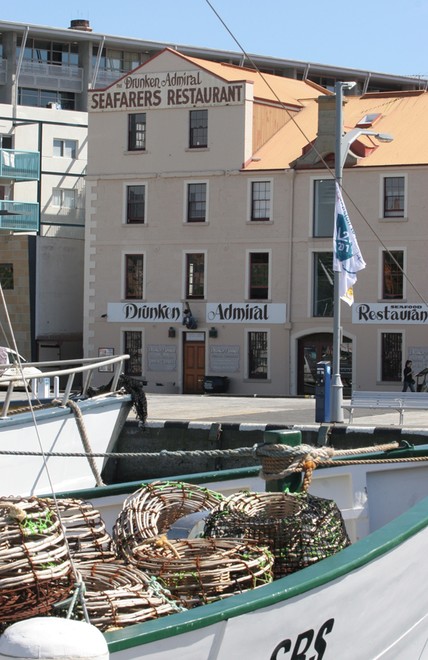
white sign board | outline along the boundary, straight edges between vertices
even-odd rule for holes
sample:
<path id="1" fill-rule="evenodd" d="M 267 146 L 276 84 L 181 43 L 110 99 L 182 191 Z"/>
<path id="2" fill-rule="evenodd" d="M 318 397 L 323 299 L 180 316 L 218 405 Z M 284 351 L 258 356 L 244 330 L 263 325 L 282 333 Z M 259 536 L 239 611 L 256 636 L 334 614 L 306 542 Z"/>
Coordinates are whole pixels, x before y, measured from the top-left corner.
<path id="1" fill-rule="evenodd" d="M 219 323 L 224 324 L 228 323 L 241 324 L 280 324 L 286 322 L 286 304 L 274 303 L 219 303 L 207 303 L 206 308 L 206 322 L 210 324 L 215 323 Z"/>
<path id="2" fill-rule="evenodd" d="M 108 303 L 107 317 L 108 322 L 136 322 L 140 323 L 144 322 L 157 323 L 177 323 L 182 321 L 183 315 L 183 305 L 180 303 L 173 303 L 153 302 L 155 303 L 131 302 L 129 301 L 125 303 Z"/>
<path id="3" fill-rule="evenodd" d="M 386 303 L 355 303 L 352 307 L 352 323 L 358 324 L 428 324 L 428 306 L 424 304 Z"/>

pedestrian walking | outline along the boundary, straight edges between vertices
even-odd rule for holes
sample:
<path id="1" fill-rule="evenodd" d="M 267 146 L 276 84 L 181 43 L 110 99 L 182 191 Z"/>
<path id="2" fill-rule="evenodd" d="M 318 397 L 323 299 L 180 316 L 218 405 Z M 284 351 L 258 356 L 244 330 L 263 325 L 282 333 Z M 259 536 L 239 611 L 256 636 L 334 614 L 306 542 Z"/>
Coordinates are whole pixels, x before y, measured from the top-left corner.
<path id="1" fill-rule="evenodd" d="M 403 372 L 403 387 L 402 391 L 405 392 L 409 389 L 413 392 L 415 392 L 415 381 L 412 368 L 412 361 L 407 359 Z"/>

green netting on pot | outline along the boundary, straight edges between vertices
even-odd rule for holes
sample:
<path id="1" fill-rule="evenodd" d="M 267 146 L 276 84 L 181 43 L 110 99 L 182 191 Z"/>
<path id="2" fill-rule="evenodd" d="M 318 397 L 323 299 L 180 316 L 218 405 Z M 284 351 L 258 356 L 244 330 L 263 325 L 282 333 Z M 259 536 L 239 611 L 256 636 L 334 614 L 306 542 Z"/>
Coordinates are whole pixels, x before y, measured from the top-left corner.
<path id="1" fill-rule="evenodd" d="M 156 576 L 159 582 L 169 590 L 173 596 L 187 609 L 252 589 L 272 581 L 273 556 L 267 548 L 260 547 L 252 541 L 237 539 L 223 539 L 203 538 L 170 541 L 164 537 L 148 539 L 133 549 L 132 560 L 142 570 L 148 574 Z"/>
<path id="2" fill-rule="evenodd" d="M 218 538 L 238 537 L 252 539 L 259 545 L 267 544 L 274 556 L 274 577 L 278 578 L 315 563 L 335 553 L 350 544 L 341 513 L 337 506 L 333 501 L 313 496 L 306 493 L 296 494 L 274 493 L 239 493 L 226 498 L 214 512 L 210 513 L 205 522 L 204 536 Z"/>
<path id="3" fill-rule="evenodd" d="M 132 549 L 146 539 L 155 537 L 161 534 L 165 534 L 176 521 L 192 513 L 206 510 L 210 511 L 216 508 L 224 498 L 221 494 L 196 485 L 180 482 L 167 482 L 159 481 L 145 485 L 126 499 L 114 526 L 113 535 L 119 554 L 125 558 L 132 555 Z"/>

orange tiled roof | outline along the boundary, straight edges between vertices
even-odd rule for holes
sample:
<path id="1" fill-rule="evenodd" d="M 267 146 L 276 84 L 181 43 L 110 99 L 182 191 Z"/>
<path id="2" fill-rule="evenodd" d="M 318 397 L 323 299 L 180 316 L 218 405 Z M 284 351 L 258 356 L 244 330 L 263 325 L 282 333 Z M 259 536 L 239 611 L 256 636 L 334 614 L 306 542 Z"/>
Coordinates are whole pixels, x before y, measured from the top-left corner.
<path id="1" fill-rule="evenodd" d="M 182 57 L 211 73 L 227 81 L 234 81 L 245 80 L 254 83 L 254 98 L 262 101 L 285 104 L 289 106 L 302 107 L 302 101 L 315 98 L 322 94 L 331 95 L 329 91 L 310 81 L 305 81 L 264 73 L 260 73 L 254 70 L 224 63 L 219 63 L 197 58 L 186 56 L 179 54 Z"/>
<path id="2" fill-rule="evenodd" d="M 366 126 L 365 130 L 390 134 L 395 139 L 390 143 L 382 143 L 371 137 L 359 137 L 360 144 L 368 147 L 366 156 L 358 159 L 356 167 L 405 166 L 428 164 L 428 92 L 412 92 L 371 93 L 361 97 L 348 97 L 344 109 L 344 128 L 346 132 L 355 128 L 366 114 L 381 114 L 373 126 Z M 318 105 L 316 101 L 305 100 L 301 111 L 252 156 L 257 159 L 249 163 L 244 169 L 252 170 L 285 169 L 291 167 L 295 159 L 302 155 L 302 150 L 316 138 L 318 129 Z"/>

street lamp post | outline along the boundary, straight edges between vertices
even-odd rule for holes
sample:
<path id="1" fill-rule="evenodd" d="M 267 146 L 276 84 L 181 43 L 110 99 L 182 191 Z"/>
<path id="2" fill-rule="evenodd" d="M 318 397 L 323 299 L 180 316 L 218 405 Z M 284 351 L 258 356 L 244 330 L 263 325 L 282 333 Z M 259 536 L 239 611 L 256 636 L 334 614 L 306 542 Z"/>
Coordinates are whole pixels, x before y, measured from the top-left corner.
<path id="1" fill-rule="evenodd" d="M 363 129 L 353 129 L 344 135 L 343 130 L 343 90 L 355 88 L 356 82 L 339 82 L 335 82 L 335 178 L 340 190 L 342 186 L 342 176 L 344 164 L 351 144 L 361 135 L 375 136 L 380 142 L 390 142 L 394 139 L 391 135 Z M 342 423 L 344 418 L 342 405 L 343 401 L 343 385 L 340 373 L 340 363 L 342 332 L 341 325 L 341 303 L 339 291 L 339 281 L 340 273 L 334 271 L 333 345 L 333 358 L 331 382 L 330 413 L 330 422 Z"/>
<path id="2" fill-rule="evenodd" d="M 331 422 L 343 422 L 344 417 L 342 405 L 343 401 L 343 385 L 340 373 L 341 331 L 341 316 L 339 286 L 339 279 L 340 273 L 335 271 L 334 276 L 333 324 L 333 359 L 331 383 Z M 335 105 L 335 178 L 339 187 L 342 188 L 343 155 L 342 157 L 343 146 L 342 142 L 343 126 L 343 89 L 349 89 L 355 86 L 355 83 L 339 82 L 335 82 L 335 89 L 336 100 Z"/>

